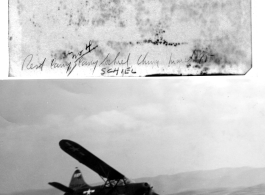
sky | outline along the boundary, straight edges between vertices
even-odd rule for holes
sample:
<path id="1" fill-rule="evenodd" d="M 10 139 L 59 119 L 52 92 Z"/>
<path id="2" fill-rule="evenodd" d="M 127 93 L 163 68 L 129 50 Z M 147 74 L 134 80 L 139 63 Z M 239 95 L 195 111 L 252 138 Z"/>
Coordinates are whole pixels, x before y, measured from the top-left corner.
<path id="1" fill-rule="evenodd" d="M 77 80 L 8 80 L 0 82 L 0 162 L 0 188 L 2 193 L 8 193 L 30 189 L 49 189 L 48 182 L 56 181 L 68 186 L 71 176 L 77 166 L 81 170 L 87 183 L 93 183 L 101 181 L 98 175 L 61 150 L 58 144 L 61 139 L 69 139 L 78 143 L 129 178 L 150 177 L 165 174 L 174 174 L 187 171 L 215 169 L 225 167 L 265 167 L 265 90 L 261 75 L 255 69 L 244 77 L 212 77 L 165 79 L 99 79 Z"/>

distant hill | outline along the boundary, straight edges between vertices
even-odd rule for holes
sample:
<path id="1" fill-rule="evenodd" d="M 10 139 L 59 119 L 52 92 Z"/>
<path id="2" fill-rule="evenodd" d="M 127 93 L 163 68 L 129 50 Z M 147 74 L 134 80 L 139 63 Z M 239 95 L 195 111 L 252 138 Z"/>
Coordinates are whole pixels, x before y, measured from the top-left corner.
<path id="1" fill-rule="evenodd" d="M 205 171 L 199 171 L 187 172 L 171 175 L 163 175 L 151 178 L 144 178 L 136 179 L 136 182 L 145 181 L 149 183 L 154 186 L 154 188 L 158 193 L 163 194 L 172 194 L 184 191 L 196 190 L 201 189 L 208 189 L 227 188 L 248 187 L 257 185 L 265 183 L 265 168 L 254 168 L 244 167 L 242 168 L 224 168 L 215 170 Z"/>
<path id="2" fill-rule="evenodd" d="M 197 190 L 180 192 L 175 194 L 169 194 L 172 195 L 265 195 L 265 184 L 261 184 L 259 185 L 258 185 L 250 187 L 232 188 L 221 188 L 211 189 Z"/>
<path id="3" fill-rule="evenodd" d="M 248 195 L 265 195 L 265 168 L 254 168 L 245 167 L 241 168 L 224 168 L 215 170 L 205 171 L 197 171 L 180 173 L 172 175 L 164 175 L 153 177 L 134 179 L 135 182 L 147 182 L 151 184 L 154 188 L 156 192 L 162 195 Z M 63 192 L 56 189 L 48 189 L 44 190 L 31 190 L 9 194 L 0 194 L 1 195 L 63 195 Z"/>

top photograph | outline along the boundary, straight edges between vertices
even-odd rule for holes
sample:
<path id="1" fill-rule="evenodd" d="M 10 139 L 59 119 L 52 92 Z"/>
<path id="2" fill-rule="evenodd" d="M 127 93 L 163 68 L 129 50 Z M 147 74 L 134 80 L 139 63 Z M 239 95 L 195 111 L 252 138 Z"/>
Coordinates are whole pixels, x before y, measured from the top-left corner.
<path id="1" fill-rule="evenodd" d="M 252 67 L 252 33 L 251 0 L 90 0 L 81 0 L 77 1 L 69 0 L 9 0 L 9 77 L 26 78 L 75 78 L 108 77 L 144 77 L 177 76 L 238 75 L 246 75 Z"/>

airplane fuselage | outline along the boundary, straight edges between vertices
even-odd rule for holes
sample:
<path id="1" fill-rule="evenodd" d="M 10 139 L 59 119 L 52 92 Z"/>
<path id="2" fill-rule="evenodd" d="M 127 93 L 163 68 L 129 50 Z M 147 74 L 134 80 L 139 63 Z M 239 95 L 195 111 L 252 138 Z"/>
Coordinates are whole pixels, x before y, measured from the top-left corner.
<path id="1" fill-rule="evenodd" d="M 80 188 L 73 193 L 67 193 L 64 195 L 143 195 L 147 193 L 150 189 L 150 185 L 147 183 L 133 183 L 129 184 L 126 184 L 121 186 L 117 185 L 114 189 L 112 186 L 107 186 L 103 185 L 91 187 Z"/>

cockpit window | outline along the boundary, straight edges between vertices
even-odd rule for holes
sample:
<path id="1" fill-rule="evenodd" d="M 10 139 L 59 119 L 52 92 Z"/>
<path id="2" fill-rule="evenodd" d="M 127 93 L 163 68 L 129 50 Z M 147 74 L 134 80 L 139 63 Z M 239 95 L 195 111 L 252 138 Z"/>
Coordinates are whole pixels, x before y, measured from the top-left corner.
<path id="1" fill-rule="evenodd" d="M 133 182 L 127 178 L 125 178 L 118 181 L 118 185 L 116 180 L 111 180 L 107 182 L 106 181 L 105 187 L 109 187 L 114 186 L 117 184 L 117 186 L 124 186 L 125 184 L 129 184 Z"/>

